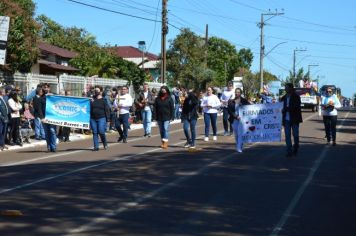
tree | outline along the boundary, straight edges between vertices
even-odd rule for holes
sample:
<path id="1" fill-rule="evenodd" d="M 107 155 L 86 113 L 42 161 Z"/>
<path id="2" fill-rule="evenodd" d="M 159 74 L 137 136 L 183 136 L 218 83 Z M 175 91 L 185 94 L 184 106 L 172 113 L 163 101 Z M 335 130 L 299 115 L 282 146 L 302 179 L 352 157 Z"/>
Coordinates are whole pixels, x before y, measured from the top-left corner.
<path id="1" fill-rule="evenodd" d="M 44 15 L 41 15 L 36 18 L 36 20 L 40 26 L 40 29 L 38 34 L 39 38 L 48 43 L 53 45 L 73 51 L 80 52 L 85 52 L 91 47 L 100 46 L 97 42 L 95 37 L 86 30 L 82 28 L 72 27 L 67 28 L 62 26 L 56 22 Z"/>
<path id="2" fill-rule="evenodd" d="M 169 75 L 171 79 L 170 85 L 183 85 L 187 87 L 193 87 L 199 89 L 205 87 L 212 79 L 210 75 L 212 75 L 211 71 L 206 68 L 204 60 L 205 60 L 205 51 L 204 40 L 193 32 L 188 29 L 182 29 L 180 34 L 173 40 L 170 41 L 170 45 L 167 51 L 167 70 L 169 71 Z"/>
<path id="3" fill-rule="evenodd" d="M 76 57 L 70 60 L 70 64 L 76 68 L 80 69 L 79 74 L 81 75 L 88 76 L 92 76 L 96 75 L 100 77 L 107 78 L 115 78 L 117 75 L 119 69 L 117 64 L 116 56 L 109 52 L 105 49 L 97 46 L 92 46 L 94 47 L 89 47 L 84 50 Z"/>
<path id="4" fill-rule="evenodd" d="M 243 75 L 243 81 L 242 79 L 243 87 L 243 93 L 245 97 L 245 98 L 250 99 L 258 94 L 260 90 L 260 74 L 259 72 L 253 73 L 249 71 Z M 277 76 L 267 71 L 264 71 L 264 84 L 268 84 L 269 82 L 278 80 Z"/>
<path id="5" fill-rule="evenodd" d="M 309 77 L 309 75 L 308 73 L 304 73 L 304 69 L 302 68 L 301 68 L 297 71 L 295 79 L 292 71 L 289 71 L 289 76 L 287 76 L 286 80 L 285 78 L 284 84 L 287 83 L 291 83 L 296 87 L 300 86 L 299 85 L 298 83 L 299 81 Z"/>
<path id="6" fill-rule="evenodd" d="M 33 19 L 35 5 L 32 0 L 2 0 L 0 3 L 0 15 L 6 16 L 10 16 L 10 25 L 7 48 L 6 65 L 0 67 L 2 69 L 5 71 L 12 72 L 18 71 L 23 72 L 29 72 L 32 66 L 35 62 L 38 55 L 38 51 L 36 43 L 36 38 L 38 29 L 38 25 L 36 23 Z"/>
<path id="7" fill-rule="evenodd" d="M 208 67 L 216 72 L 216 77 L 214 81 L 214 85 L 219 86 L 225 86 L 226 82 L 233 79 L 234 73 L 238 70 L 239 64 L 239 59 L 238 54 L 234 45 L 230 44 L 227 40 L 216 37 L 210 37 L 208 43 Z"/>

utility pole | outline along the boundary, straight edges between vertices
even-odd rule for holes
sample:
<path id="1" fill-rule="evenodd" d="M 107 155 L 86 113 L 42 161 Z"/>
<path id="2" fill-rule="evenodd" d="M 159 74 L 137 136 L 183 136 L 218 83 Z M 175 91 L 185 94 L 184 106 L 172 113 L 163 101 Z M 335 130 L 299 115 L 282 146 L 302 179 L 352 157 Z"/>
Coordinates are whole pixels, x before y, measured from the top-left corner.
<path id="1" fill-rule="evenodd" d="M 162 30 L 161 43 L 161 83 L 165 83 L 166 77 L 166 36 L 168 32 L 167 17 L 167 1 L 169 0 L 162 0 L 162 27 L 161 32 Z"/>
<path id="2" fill-rule="evenodd" d="M 271 12 L 267 13 L 262 13 L 261 16 L 261 21 L 258 25 L 258 28 L 259 26 L 261 30 L 260 41 L 260 92 L 264 91 L 263 90 L 263 62 L 265 54 L 264 53 L 265 48 L 264 41 L 264 26 L 265 26 L 267 21 L 276 16 L 282 15 L 285 13 L 280 13 L 276 12 L 274 13 Z M 264 16 L 271 16 L 266 20 L 264 20 Z"/>
<path id="3" fill-rule="evenodd" d="M 307 51 L 306 49 L 294 49 L 293 58 L 293 85 L 296 79 L 296 52 Z"/>

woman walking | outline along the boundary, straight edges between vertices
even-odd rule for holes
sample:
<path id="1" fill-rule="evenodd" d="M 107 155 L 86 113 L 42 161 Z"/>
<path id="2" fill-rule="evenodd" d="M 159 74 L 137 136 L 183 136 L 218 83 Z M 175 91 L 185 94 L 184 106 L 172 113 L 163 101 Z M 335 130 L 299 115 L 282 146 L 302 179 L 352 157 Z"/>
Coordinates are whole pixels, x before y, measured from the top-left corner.
<path id="1" fill-rule="evenodd" d="M 321 105 L 325 130 L 327 140 L 327 144 L 331 144 L 330 143 L 332 139 L 332 145 L 335 146 L 336 144 L 336 135 L 337 113 L 337 109 L 335 108 L 340 108 L 341 104 L 339 100 L 335 94 L 333 94 L 333 90 L 329 87 L 326 91 L 326 96 L 322 98 Z"/>
<path id="2" fill-rule="evenodd" d="M 162 140 L 161 148 L 165 149 L 168 148 L 168 144 L 169 132 L 170 121 L 174 119 L 174 103 L 171 97 L 170 91 L 169 90 L 167 86 L 162 86 L 160 89 L 158 96 L 155 100 L 154 106 L 155 108 L 156 116 L 156 120 L 160 131 L 160 135 Z"/>
<path id="3" fill-rule="evenodd" d="M 210 122 L 213 130 L 213 140 L 216 141 L 217 139 L 217 126 L 216 124 L 217 120 L 217 116 L 218 110 L 221 104 L 221 103 L 218 97 L 214 94 L 213 93 L 213 88 L 208 86 L 206 95 L 203 98 L 201 103 L 201 107 L 203 108 L 204 117 L 205 129 L 205 136 L 204 141 L 209 141 L 209 136 Z"/>
<path id="4" fill-rule="evenodd" d="M 242 90 L 240 88 L 236 88 L 235 91 L 235 96 L 233 100 L 230 100 L 228 104 L 229 122 L 232 123 L 234 136 L 235 136 L 236 146 L 236 148 L 237 152 L 242 153 L 242 149 L 243 145 L 241 134 L 241 123 L 239 114 L 239 110 L 241 106 L 248 105 L 249 103 L 245 98 L 241 97 Z"/>
<path id="5" fill-rule="evenodd" d="M 103 87 L 96 87 L 92 102 L 91 103 L 91 107 L 90 114 L 91 112 L 90 125 L 92 130 L 93 136 L 93 140 L 94 146 L 93 151 L 99 151 L 99 141 L 98 136 L 100 136 L 100 138 L 103 144 L 105 150 L 108 148 L 106 136 L 105 131 L 106 133 L 106 122 L 109 120 L 110 116 L 110 109 L 108 105 L 104 99 L 102 95 L 103 91 Z"/>
<path id="6" fill-rule="evenodd" d="M 184 133 L 187 141 L 184 147 L 191 148 L 195 148 L 196 130 L 196 125 L 198 117 L 198 113 L 199 101 L 194 91 L 190 91 L 185 99 L 183 103 L 181 118 L 182 120 Z"/>

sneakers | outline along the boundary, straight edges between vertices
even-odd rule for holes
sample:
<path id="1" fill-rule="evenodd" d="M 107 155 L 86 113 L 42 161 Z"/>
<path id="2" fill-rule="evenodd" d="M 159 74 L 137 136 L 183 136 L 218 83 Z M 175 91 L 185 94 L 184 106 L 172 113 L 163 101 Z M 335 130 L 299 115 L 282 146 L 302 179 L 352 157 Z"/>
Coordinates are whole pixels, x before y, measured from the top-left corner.
<path id="1" fill-rule="evenodd" d="M 189 142 L 186 142 L 184 145 L 185 148 L 189 148 L 191 146 Z"/>
<path id="2" fill-rule="evenodd" d="M 189 149 L 196 149 L 196 146 L 195 145 L 191 145 L 190 147 L 189 145 Z"/>
<path id="3" fill-rule="evenodd" d="M 225 131 L 224 134 L 224 136 L 228 136 L 229 134 L 229 132 Z"/>
<path id="4" fill-rule="evenodd" d="M 213 141 L 217 141 L 217 136 L 213 136 Z"/>
<path id="5" fill-rule="evenodd" d="M 117 141 L 117 142 L 121 142 L 124 138 L 120 136 Z"/>
<path id="6" fill-rule="evenodd" d="M 238 154 L 239 153 L 242 153 L 243 152 L 242 149 L 238 148 L 240 149 L 237 149 Z"/>
<path id="7" fill-rule="evenodd" d="M 208 136 L 207 138 L 206 136 L 204 139 L 205 142 L 208 142 L 209 140 Z"/>

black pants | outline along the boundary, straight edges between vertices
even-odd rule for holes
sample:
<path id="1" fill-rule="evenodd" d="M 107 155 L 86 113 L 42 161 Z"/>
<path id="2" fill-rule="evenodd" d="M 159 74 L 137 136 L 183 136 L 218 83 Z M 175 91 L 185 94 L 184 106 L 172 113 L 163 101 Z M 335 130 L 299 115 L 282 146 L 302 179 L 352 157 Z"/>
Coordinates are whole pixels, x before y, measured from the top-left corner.
<path id="1" fill-rule="evenodd" d="M 332 140 L 334 143 L 336 140 L 336 132 L 337 116 L 323 116 L 323 118 L 325 130 L 327 141 L 330 142 Z"/>
<path id="2" fill-rule="evenodd" d="M 20 117 L 16 117 L 18 118 L 11 118 L 11 123 L 10 136 L 9 140 L 11 144 L 11 138 L 13 143 L 19 143 L 20 141 L 19 131 L 20 121 Z"/>

